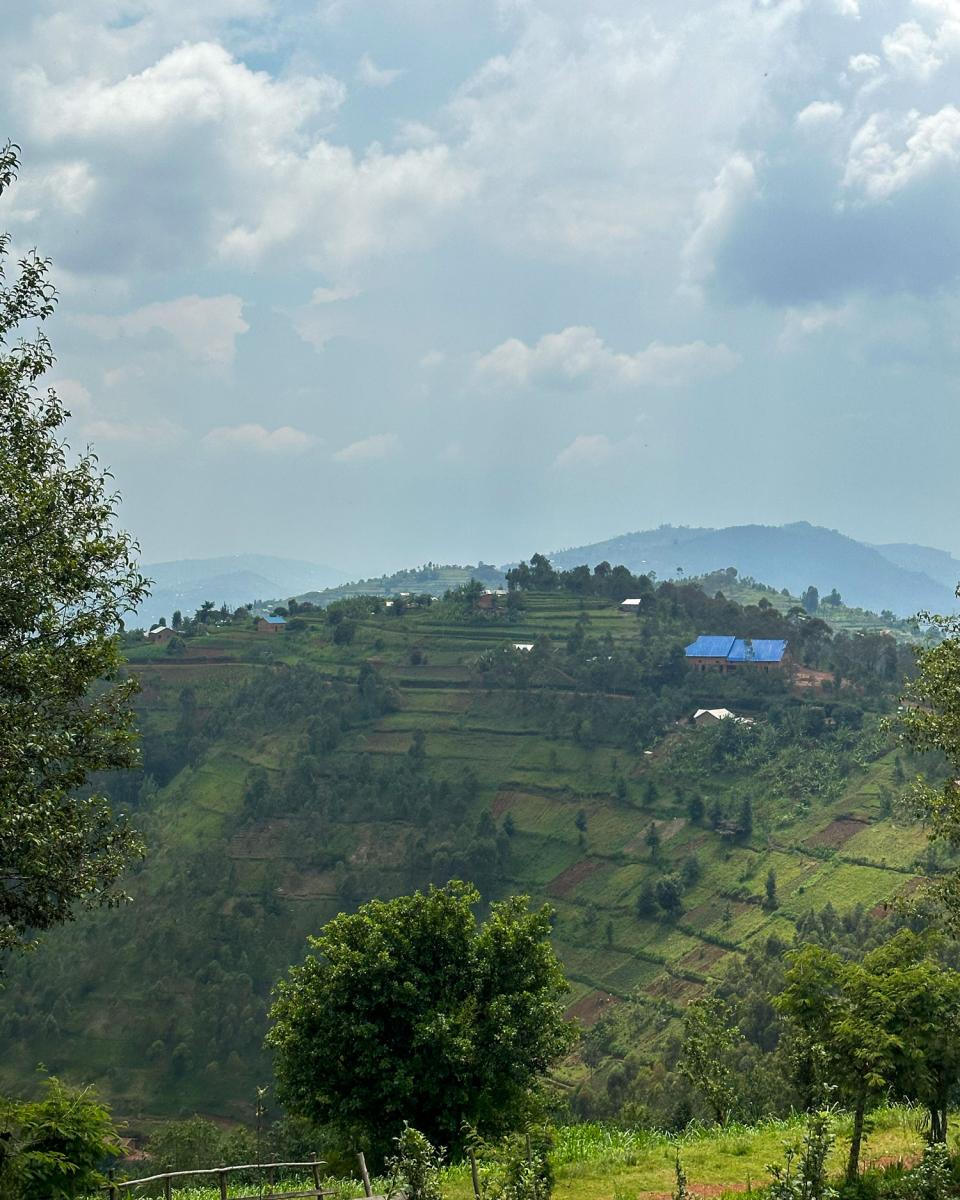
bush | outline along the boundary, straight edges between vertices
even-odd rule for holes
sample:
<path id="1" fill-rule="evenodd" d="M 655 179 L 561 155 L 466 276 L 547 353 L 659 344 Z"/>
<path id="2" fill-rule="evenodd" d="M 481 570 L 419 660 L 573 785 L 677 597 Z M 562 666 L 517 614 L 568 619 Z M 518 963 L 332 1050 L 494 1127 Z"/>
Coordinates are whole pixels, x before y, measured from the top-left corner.
<path id="1" fill-rule="evenodd" d="M 120 1152 L 119 1140 L 108 1108 L 97 1101 L 91 1089 L 71 1089 L 54 1077 L 46 1081 L 44 1098 L 34 1102 L 0 1099 L 0 1200 L 69 1200 L 95 1192 L 106 1181 L 102 1169 Z"/>
<path id="2" fill-rule="evenodd" d="M 395 1140 L 397 1153 L 385 1160 L 389 1179 L 387 1196 L 392 1197 L 401 1193 L 409 1200 L 441 1200 L 439 1177 L 444 1157 L 444 1148 L 435 1148 L 425 1135 L 405 1122 L 402 1132 Z"/>
<path id="3" fill-rule="evenodd" d="M 553 1135 L 549 1129 L 539 1129 L 526 1134 L 514 1133 L 495 1146 L 475 1142 L 475 1147 L 484 1163 L 482 1190 L 484 1200 L 548 1200 L 553 1191 L 555 1177 L 549 1155 L 554 1143 Z"/>

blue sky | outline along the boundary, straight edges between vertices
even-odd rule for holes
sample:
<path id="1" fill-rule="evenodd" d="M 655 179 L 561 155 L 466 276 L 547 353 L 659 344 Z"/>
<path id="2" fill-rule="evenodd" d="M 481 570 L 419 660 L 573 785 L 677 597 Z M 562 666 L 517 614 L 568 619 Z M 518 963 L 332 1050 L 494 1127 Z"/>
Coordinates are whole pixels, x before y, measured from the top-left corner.
<path id="1" fill-rule="evenodd" d="M 253 550 L 310 558 L 359 574 L 432 560 L 497 561 L 655 525 L 812 520 L 872 541 L 913 540 L 960 552 L 955 500 L 960 332 L 960 0 L 718 0 L 714 3 L 546 0 L 89 0 L 81 5 L 38 0 L 4 21 L 3 130 L 23 147 L 22 181 L 0 203 L 0 227 L 53 257 L 62 300 L 52 333 L 59 360 L 52 379 L 72 408 L 71 442 L 94 444 L 124 494 L 124 518 L 152 560 Z"/>

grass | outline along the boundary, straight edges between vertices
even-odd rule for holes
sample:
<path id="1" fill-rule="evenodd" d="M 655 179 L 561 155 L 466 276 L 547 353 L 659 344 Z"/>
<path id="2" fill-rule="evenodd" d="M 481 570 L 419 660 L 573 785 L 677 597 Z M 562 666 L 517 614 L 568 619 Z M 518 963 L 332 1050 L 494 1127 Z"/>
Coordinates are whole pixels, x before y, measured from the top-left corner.
<path id="1" fill-rule="evenodd" d="M 803 1134 L 803 1118 L 796 1117 L 784 1120 L 767 1120 L 752 1126 L 732 1125 L 720 1130 L 713 1127 L 694 1126 L 677 1136 L 643 1128 L 623 1128 L 592 1122 L 558 1128 L 551 1160 L 556 1175 L 555 1200 L 636 1200 L 640 1197 L 666 1197 L 675 1185 L 674 1164 L 679 1153 L 691 1193 L 738 1192 L 765 1185 L 769 1180 L 769 1165 L 782 1160 L 785 1146 L 798 1144 Z M 871 1130 L 865 1142 L 862 1160 L 865 1166 L 918 1156 L 923 1146 L 917 1109 L 893 1106 L 877 1110 L 872 1116 Z M 441 1188 L 445 1200 L 472 1200 L 469 1167 L 456 1163 L 442 1171 Z M 837 1139 L 829 1159 L 829 1170 L 837 1177 L 843 1169 L 849 1142 L 850 1119 L 842 1115 L 836 1123 Z M 334 1200 L 350 1200 L 362 1196 L 362 1188 L 356 1179 L 327 1177 L 322 1185 L 334 1193 Z M 177 1200 L 220 1200 L 219 1189 L 215 1186 L 175 1189 Z M 257 1187 L 232 1181 L 228 1185 L 228 1196 L 256 1195 Z M 276 1190 L 299 1190 L 295 1185 L 312 1186 L 305 1178 L 277 1181 Z M 386 1195 L 387 1179 L 372 1179 L 374 1194 Z"/>

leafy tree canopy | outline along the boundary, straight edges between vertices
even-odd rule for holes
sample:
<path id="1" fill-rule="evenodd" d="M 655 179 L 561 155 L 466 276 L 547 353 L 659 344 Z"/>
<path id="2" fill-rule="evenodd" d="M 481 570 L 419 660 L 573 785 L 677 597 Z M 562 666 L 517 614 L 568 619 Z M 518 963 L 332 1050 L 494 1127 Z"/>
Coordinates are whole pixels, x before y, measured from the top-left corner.
<path id="1" fill-rule="evenodd" d="M 32 252 L 21 258 L 11 279 L 4 269 L 10 236 L 0 234 L 0 951 L 26 943 L 37 933 L 69 918 L 74 904 L 116 902 L 118 877 L 139 843 L 125 823 L 114 816 L 104 795 L 82 792 L 92 772 L 130 766 L 136 758 L 129 703 L 135 682 L 119 679 L 121 617 L 142 599 L 147 588 L 135 565 L 136 545 L 115 527 L 117 502 L 92 452 L 72 460 L 59 432 L 68 414 L 53 390 L 38 391 L 38 382 L 54 361 L 48 340 L 40 330 L 23 337 L 20 329 L 51 316 L 56 294 L 48 279 L 49 263 Z M 13 183 L 19 166 L 16 148 L 8 144 L 0 150 L 0 194 Z"/>
<path id="2" fill-rule="evenodd" d="M 493 904 L 488 919 L 479 924 L 471 908 L 481 899 L 474 888 L 455 880 L 442 889 L 366 904 L 354 914 L 337 916 L 310 942 L 314 951 L 277 986 L 268 1043 L 274 1048 L 279 1097 L 289 1110 L 321 1124 L 332 1123 L 365 1145 L 382 1151 L 407 1119 L 436 1143 L 455 1148 L 461 1145 L 465 1121 L 486 1135 L 498 1135 L 522 1121 L 535 1097 L 537 1077 L 571 1045 L 575 1034 L 563 1017 L 563 996 L 568 988 L 549 940 L 552 913 L 546 907 L 531 913 L 524 896 Z"/>

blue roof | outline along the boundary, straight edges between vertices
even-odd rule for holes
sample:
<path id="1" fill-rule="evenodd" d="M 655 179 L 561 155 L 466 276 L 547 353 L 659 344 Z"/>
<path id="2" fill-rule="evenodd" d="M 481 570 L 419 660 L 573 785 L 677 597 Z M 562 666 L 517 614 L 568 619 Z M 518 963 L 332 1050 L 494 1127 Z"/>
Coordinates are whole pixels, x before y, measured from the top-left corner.
<path id="1" fill-rule="evenodd" d="M 736 640 L 733 636 L 717 636 L 699 635 L 696 641 L 685 647 L 685 656 L 690 657 L 704 657 L 727 658 Z"/>
<path id="2" fill-rule="evenodd" d="M 262 619 L 271 624 L 281 625 L 286 623 L 284 618 L 279 616 L 268 616 Z"/>
<path id="3" fill-rule="evenodd" d="M 728 661 L 737 662 L 780 662 L 783 658 L 787 644 L 786 640 L 772 639 L 736 639 L 732 649 L 728 655 Z"/>

